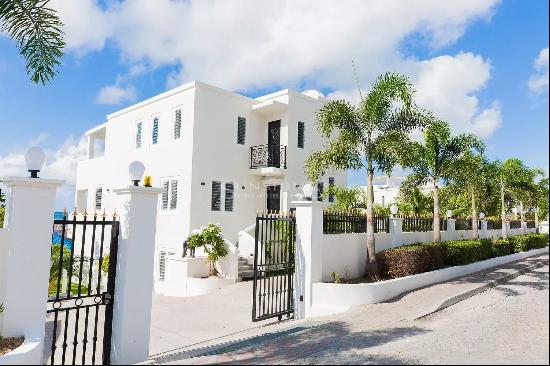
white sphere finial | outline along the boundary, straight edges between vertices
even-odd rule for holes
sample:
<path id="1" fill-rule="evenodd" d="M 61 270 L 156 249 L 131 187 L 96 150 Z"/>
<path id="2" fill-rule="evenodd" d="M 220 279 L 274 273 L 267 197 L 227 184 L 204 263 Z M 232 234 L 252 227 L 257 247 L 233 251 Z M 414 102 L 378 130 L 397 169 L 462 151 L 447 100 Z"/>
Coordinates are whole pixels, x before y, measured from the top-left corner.
<path id="1" fill-rule="evenodd" d="M 479 214 L 479 218 L 482 220 L 486 219 L 485 218 L 485 214 L 484 212 L 480 212 Z"/>
<path id="2" fill-rule="evenodd" d="M 28 171 L 31 173 L 31 178 L 38 178 L 38 173 L 42 168 L 44 164 L 46 156 L 42 148 L 36 146 L 30 148 L 25 155 L 25 159 Z"/>
<path id="3" fill-rule="evenodd" d="M 307 200 L 311 200 L 312 199 L 313 191 L 313 185 L 310 183 L 306 183 L 303 187 L 304 198 Z"/>
<path id="4" fill-rule="evenodd" d="M 398 207 L 395 203 L 393 204 L 392 204 L 390 208 L 390 211 L 393 217 L 394 216 L 398 213 Z"/>
<path id="5" fill-rule="evenodd" d="M 134 185 L 137 186 L 143 177 L 145 171 L 145 167 L 144 164 L 139 161 L 133 161 L 129 166 L 129 173 L 131 181 L 133 181 Z"/>
<path id="6" fill-rule="evenodd" d="M 447 218 L 450 219 L 451 219 L 453 215 L 453 211 L 452 210 L 448 210 L 446 214 L 447 214 Z"/>

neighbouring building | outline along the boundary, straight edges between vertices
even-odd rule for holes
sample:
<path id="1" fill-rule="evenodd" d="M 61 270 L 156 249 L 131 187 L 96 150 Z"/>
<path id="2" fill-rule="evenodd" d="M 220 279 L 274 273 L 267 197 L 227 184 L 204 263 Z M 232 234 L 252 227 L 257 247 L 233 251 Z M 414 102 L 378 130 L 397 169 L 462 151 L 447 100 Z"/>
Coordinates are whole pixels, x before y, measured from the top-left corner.
<path id="1" fill-rule="evenodd" d="M 180 251 L 183 242 L 193 230 L 211 222 L 220 224 L 227 239 L 235 244 L 239 232 L 254 223 L 257 210 L 290 211 L 305 182 L 304 161 L 312 152 L 321 148 L 325 142 L 316 129 L 316 112 L 328 101 L 320 92 L 311 90 L 300 93 L 289 90 L 284 90 L 253 99 L 200 82 L 194 81 L 108 115 L 107 121 L 85 133 L 89 140 L 88 159 L 78 164 L 76 186 L 76 206 L 78 210 L 100 210 L 112 208 L 112 190 L 129 183 L 128 166 L 134 160 L 142 161 L 146 168 L 145 176 L 152 176 L 153 185 L 163 189 L 159 199 L 156 240 L 157 250 Z M 342 171 L 330 171 L 317 183 L 320 191 L 331 184 L 347 186 L 346 173 Z"/>
<path id="2" fill-rule="evenodd" d="M 378 176 L 374 177 L 373 184 L 373 200 L 376 205 L 386 206 L 391 205 L 397 201 L 399 195 L 401 182 L 406 178 L 402 176 Z M 423 194 L 429 194 L 434 188 L 430 185 L 425 185 L 419 188 Z M 360 187 L 366 192 L 367 187 L 365 186 Z"/>

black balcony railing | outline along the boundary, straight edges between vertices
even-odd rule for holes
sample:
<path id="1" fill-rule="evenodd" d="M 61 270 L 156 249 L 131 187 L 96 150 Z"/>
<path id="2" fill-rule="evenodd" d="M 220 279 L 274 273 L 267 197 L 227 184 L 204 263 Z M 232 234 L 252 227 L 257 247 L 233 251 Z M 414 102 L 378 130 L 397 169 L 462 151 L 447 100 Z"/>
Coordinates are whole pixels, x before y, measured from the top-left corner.
<path id="1" fill-rule="evenodd" d="M 282 145 L 261 145 L 257 146 L 250 147 L 250 168 L 253 169 L 271 167 L 281 168 L 286 169 L 287 165 L 286 157 L 287 147 Z"/>

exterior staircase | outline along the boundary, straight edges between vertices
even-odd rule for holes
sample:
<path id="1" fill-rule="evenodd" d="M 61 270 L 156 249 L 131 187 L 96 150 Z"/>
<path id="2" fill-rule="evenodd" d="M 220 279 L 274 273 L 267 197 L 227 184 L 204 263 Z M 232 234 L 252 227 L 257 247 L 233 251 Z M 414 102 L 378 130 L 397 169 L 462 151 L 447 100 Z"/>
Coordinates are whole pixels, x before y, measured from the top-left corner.
<path id="1" fill-rule="evenodd" d="M 253 279 L 254 273 L 253 262 L 254 264 L 254 258 L 252 257 L 243 258 L 245 257 L 239 257 L 238 262 L 238 277 L 243 281 L 249 281 Z"/>

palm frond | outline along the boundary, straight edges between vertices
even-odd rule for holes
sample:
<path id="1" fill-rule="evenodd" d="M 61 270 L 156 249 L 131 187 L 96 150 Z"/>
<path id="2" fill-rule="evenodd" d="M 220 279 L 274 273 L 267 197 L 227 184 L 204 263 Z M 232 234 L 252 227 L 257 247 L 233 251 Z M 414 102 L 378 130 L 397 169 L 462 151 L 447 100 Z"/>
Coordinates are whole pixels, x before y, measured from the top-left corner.
<path id="1" fill-rule="evenodd" d="M 32 81 L 36 83 L 40 82 L 44 84 L 53 78 L 57 72 L 56 68 L 61 64 L 65 43 L 63 37 L 62 24 L 55 10 L 47 7 L 49 0 L 0 0 L 0 21 L 2 21 L 2 30 L 7 32 L 16 42 L 21 54 L 26 59 L 26 70 Z"/>

